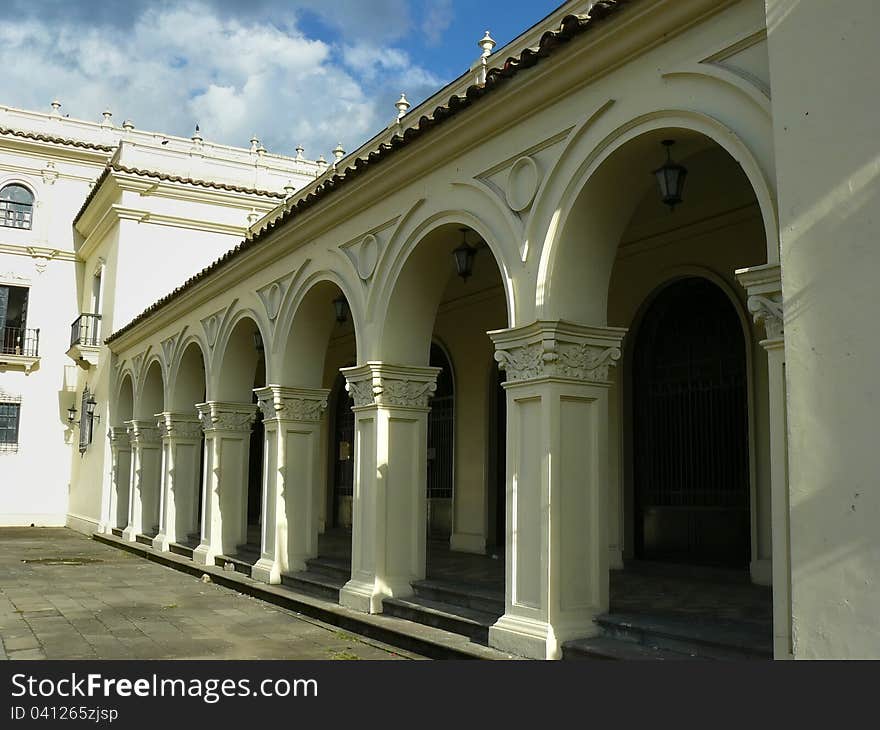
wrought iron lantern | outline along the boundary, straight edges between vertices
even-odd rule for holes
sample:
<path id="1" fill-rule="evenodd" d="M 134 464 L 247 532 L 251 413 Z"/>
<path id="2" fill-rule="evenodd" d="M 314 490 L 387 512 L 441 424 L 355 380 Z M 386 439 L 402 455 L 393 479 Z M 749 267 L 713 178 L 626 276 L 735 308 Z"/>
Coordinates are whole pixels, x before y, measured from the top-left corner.
<path id="1" fill-rule="evenodd" d="M 667 158 L 662 166 L 653 171 L 659 185 L 662 202 L 669 206 L 671 212 L 675 206 L 682 202 L 682 193 L 686 177 L 688 172 L 686 167 L 673 161 L 671 157 L 671 147 L 675 144 L 675 140 L 662 140 L 662 145 L 666 148 Z"/>
<path id="2" fill-rule="evenodd" d="M 347 315 L 346 311 L 347 307 L 347 302 L 344 296 L 341 295 L 333 300 L 333 304 L 335 313 L 336 321 L 339 323 L 343 323 L 347 321 Z"/>
<path id="3" fill-rule="evenodd" d="M 67 419 L 68 423 L 72 426 L 75 424 L 76 420 L 77 410 L 74 405 L 70 405 L 72 406 L 67 409 Z"/>
<path id="4" fill-rule="evenodd" d="M 453 254 L 457 273 L 465 282 L 472 273 L 474 256 L 476 252 L 476 248 L 471 246 L 467 243 L 466 236 L 469 229 L 464 228 L 460 229 L 462 235 L 462 244 L 452 251 Z"/>
<path id="5" fill-rule="evenodd" d="M 96 415 L 95 411 L 97 403 L 91 394 L 86 402 L 86 413 L 90 421 L 100 421 L 100 416 Z"/>

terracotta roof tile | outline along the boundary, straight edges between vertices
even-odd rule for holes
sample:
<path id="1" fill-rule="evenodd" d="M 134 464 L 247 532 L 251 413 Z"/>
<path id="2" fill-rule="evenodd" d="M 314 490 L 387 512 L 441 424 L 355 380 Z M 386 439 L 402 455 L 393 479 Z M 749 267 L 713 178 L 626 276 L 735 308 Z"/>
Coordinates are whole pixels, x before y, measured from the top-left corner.
<path id="1" fill-rule="evenodd" d="M 59 137 L 38 133 L 19 130 L 4 127 L 0 127 L 0 135 L 11 136 L 37 141 L 45 142 L 105 152 L 113 152 L 117 146 L 96 144 L 88 142 Z"/>

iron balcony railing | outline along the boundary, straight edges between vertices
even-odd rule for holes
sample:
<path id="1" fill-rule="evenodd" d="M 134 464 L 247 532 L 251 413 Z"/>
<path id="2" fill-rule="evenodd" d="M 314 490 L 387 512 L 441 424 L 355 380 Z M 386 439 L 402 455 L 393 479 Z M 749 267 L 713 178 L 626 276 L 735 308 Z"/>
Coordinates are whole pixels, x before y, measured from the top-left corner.
<path id="1" fill-rule="evenodd" d="M 0 353 L 7 355 L 20 355 L 30 357 L 39 357 L 39 329 L 29 329 L 7 326 L 2 329 L 2 339 L 0 339 Z"/>
<path id="2" fill-rule="evenodd" d="M 100 345 L 100 327 L 101 315 L 90 313 L 83 313 L 71 324 L 71 338 L 70 343 L 71 347 L 75 345 L 96 346 Z"/>

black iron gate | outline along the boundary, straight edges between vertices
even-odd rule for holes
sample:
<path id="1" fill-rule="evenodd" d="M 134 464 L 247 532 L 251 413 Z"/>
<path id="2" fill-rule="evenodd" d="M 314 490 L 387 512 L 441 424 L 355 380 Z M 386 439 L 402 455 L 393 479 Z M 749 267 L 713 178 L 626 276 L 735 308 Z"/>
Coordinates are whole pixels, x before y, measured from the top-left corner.
<path id="1" fill-rule="evenodd" d="M 748 565 L 750 548 L 748 428 L 746 361 L 742 328 L 732 304 L 719 288 L 703 278 L 686 278 L 666 287 L 651 304 L 640 327 L 634 356 L 634 465 L 636 508 L 636 550 L 640 558 L 697 563 L 742 566 Z"/>

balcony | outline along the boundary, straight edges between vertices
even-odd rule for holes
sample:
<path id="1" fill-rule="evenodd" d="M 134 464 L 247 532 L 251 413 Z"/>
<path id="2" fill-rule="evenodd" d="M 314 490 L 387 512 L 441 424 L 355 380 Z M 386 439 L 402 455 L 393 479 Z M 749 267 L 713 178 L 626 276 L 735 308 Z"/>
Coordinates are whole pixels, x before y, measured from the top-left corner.
<path id="1" fill-rule="evenodd" d="M 92 313 L 83 313 L 71 324 L 71 333 L 70 346 L 66 354 L 81 367 L 87 369 L 98 364 L 101 341 L 101 315 Z"/>
<path id="2" fill-rule="evenodd" d="M 22 368 L 28 375 L 39 362 L 39 329 L 28 329 L 8 326 L 0 329 L 0 370 L 5 370 L 11 368 Z"/>

